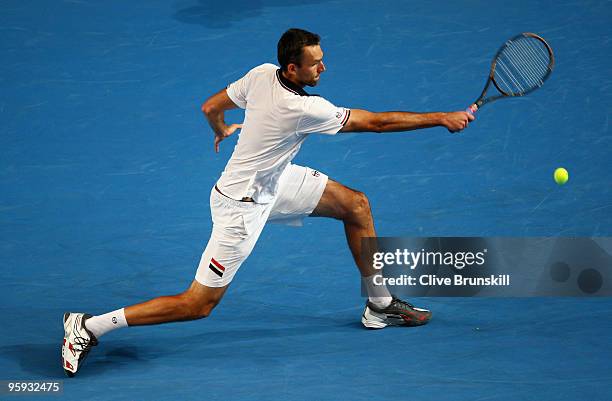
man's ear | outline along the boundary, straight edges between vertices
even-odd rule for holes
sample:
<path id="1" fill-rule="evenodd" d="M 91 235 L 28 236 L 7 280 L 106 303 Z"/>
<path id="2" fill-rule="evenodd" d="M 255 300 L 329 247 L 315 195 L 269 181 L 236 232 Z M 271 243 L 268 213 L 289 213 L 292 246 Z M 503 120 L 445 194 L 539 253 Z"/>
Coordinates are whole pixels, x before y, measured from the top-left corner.
<path id="1" fill-rule="evenodd" d="M 289 63 L 287 67 L 287 69 L 288 73 L 295 74 L 296 74 L 297 69 L 297 65 L 293 63 Z"/>

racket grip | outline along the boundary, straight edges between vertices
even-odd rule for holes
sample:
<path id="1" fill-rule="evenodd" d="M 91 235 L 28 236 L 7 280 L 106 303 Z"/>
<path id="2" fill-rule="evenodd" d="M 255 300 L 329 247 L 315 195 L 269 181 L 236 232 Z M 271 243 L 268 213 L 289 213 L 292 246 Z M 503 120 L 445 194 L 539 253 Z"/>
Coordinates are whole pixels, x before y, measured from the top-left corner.
<path id="1" fill-rule="evenodd" d="M 478 110 L 478 106 L 475 104 L 473 104 L 465 110 L 467 112 L 472 115 Z"/>

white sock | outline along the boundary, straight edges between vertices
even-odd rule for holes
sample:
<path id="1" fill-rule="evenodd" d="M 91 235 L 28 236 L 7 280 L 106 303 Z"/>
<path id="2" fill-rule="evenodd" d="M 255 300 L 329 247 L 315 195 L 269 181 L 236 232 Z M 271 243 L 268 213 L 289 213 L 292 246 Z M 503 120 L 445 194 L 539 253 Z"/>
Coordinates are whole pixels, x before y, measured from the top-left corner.
<path id="1" fill-rule="evenodd" d="M 375 285 L 374 281 L 374 277 L 381 273 L 377 273 L 367 277 L 362 277 L 366 290 L 368 294 L 369 301 L 379 308 L 384 308 L 390 305 L 392 301 L 392 297 L 390 293 L 385 285 Z"/>
<path id="2" fill-rule="evenodd" d="M 95 337 L 99 339 L 103 335 L 113 330 L 120 328 L 127 327 L 128 325 L 125 317 L 124 308 L 101 315 L 91 317 L 85 321 L 86 328 L 93 333 Z"/>

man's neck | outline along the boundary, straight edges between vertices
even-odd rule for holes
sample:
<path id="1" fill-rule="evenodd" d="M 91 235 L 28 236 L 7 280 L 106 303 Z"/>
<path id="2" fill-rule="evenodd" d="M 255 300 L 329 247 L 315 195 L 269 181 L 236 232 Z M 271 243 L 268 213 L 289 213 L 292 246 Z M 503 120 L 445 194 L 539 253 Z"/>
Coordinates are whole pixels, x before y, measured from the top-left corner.
<path id="1" fill-rule="evenodd" d="M 297 86 L 303 89 L 305 85 L 296 80 L 295 77 L 290 77 L 287 71 L 283 71 L 281 68 L 281 73 L 284 78 L 292 83 Z"/>
<path id="2" fill-rule="evenodd" d="M 293 80 L 288 77 L 283 70 L 277 70 L 278 77 L 281 82 L 281 84 L 285 86 L 288 90 L 293 91 L 293 92 L 302 96 L 310 96 L 304 89 L 304 85 Z"/>

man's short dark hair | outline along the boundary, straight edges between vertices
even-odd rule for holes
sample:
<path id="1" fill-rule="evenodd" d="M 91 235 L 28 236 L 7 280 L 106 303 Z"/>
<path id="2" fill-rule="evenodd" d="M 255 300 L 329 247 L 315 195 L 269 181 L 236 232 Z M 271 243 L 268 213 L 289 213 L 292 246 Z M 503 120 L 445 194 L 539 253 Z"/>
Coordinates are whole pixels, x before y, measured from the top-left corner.
<path id="1" fill-rule="evenodd" d="M 301 29 L 293 28 L 286 31 L 281 37 L 277 45 L 278 54 L 277 52 L 278 61 L 283 71 L 287 71 L 288 65 L 292 63 L 299 65 L 301 64 L 303 49 L 306 46 L 318 45 L 320 42 L 320 36 L 316 34 Z"/>

